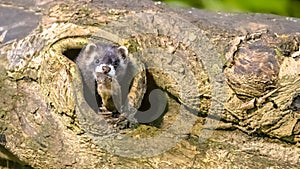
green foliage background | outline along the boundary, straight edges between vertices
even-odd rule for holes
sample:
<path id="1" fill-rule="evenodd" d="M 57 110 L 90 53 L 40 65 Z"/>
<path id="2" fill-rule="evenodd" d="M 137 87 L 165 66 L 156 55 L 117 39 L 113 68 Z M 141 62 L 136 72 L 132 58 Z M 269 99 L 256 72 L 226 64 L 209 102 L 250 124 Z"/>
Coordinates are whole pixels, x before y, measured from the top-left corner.
<path id="1" fill-rule="evenodd" d="M 168 3 L 172 5 L 177 5 L 181 6 L 194 7 L 202 9 L 212 10 L 214 11 L 237 12 L 247 12 L 264 13 L 268 13 L 286 16 L 299 17 L 300 19 L 300 0 L 161 0 L 164 2 Z"/>

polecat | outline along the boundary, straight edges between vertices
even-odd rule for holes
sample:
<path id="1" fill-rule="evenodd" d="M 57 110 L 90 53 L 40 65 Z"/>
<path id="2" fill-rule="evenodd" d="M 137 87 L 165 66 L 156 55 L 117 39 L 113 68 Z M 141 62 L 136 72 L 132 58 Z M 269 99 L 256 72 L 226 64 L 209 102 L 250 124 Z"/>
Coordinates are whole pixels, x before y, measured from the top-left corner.
<path id="1" fill-rule="evenodd" d="M 115 111 L 116 107 L 112 106 L 110 102 L 112 97 L 113 91 L 108 91 L 109 89 L 113 90 L 111 87 L 112 78 L 119 82 L 123 78 L 127 68 L 128 60 L 127 56 L 128 54 L 128 49 L 123 46 L 116 46 L 108 44 L 100 43 L 90 43 L 85 47 L 83 48 L 78 56 L 75 61 L 79 68 L 81 73 L 84 89 L 84 96 L 89 105 L 98 113 L 100 107 L 99 103 L 102 97 L 103 105 L 109 110 Z M 98 83 L 98 91 L 96 88 Z"/>

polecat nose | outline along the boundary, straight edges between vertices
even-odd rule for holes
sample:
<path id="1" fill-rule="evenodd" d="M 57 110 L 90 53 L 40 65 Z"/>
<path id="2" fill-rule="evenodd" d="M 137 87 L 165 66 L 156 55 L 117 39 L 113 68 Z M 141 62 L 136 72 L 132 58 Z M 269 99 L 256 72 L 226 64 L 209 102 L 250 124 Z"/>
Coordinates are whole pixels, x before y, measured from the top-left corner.
<path id="1" fill-rule="evenodd" d="M 108 66 L 102 66 L 103 73 L 106 74 L 110 72 L 111 68 Z"/>

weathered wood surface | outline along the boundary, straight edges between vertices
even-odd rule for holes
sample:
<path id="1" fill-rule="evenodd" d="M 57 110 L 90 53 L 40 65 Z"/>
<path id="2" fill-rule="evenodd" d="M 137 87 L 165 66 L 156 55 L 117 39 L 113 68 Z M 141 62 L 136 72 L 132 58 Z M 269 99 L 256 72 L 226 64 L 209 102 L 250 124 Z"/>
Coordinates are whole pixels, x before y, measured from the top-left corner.
<path id="1" fill-rule="evenodd" d="M 193 168 L 246 167 L 297 167 L 300 163 L 300 151 L 298 147 L 300 137 L 299 102 L 298 90 L 299 82 L 299 19 L 259 14 L 234 14 L 216 13 L 192 9 L 172 9 L 162 4 L 146 1 L 126 0 L 128 1 L 98 1 L 56 2 L 40 7 L 42 12 L 37 12 L 38 7 L 25 7 L 31 11 L 42 14 L 40 24 L 28 37 L 14 43 L 19 45 L 5 44 L 1 46 L 0 92 L 3 97 L 0 101 L 0 108 L 1 157 L 37 168 L 131 168 L 161 168 L 188 167 Z M 59 53 L 65 50 L 82 48 L 90 35 L 129 45 L 132 52 L 142 52 L 142 60 L 150 67 L 160 69 L 165 71 L 150 70 L 157 85 L 172 95 L 168 100 L 168 109 L 159 128 L 142 125 L 132 131 L 126 131 L 128 135 L 107 132 L 107 126 L 102 119 L 92 112 L 82 100 L 79 75 L 75 65 L 71 60 Z M 211 132 L 215 127 L 233 130 L 237 128 L 248 134 L 273 138 L 253 138 L 236 131 L 216 131 L 211 137 Z M 239 67 L 244 58 L 263 67 L 251 67 L 245 70 Z M 182 79 L 182 72 L 192 73 L 196 79 Z M 24 34 L 13 35 L 14 30 L 7 35 L 22 39 Z M 168 74 L 179 73 L 174 83 Z M 162 61 L 171 57 L 176 57 L 175 61 Z M 21 3 L 11 4 L 21 7 Z M 272 73 L 266 75 L 266 69 Z M 201 117 L 193 116 L 195 112 Z M 182 107 L 180 102 L 189 108 Z M 239 74 L 241 70 L 246 76 Z M 283 140 L 293 145 L 281 142 Z"/>

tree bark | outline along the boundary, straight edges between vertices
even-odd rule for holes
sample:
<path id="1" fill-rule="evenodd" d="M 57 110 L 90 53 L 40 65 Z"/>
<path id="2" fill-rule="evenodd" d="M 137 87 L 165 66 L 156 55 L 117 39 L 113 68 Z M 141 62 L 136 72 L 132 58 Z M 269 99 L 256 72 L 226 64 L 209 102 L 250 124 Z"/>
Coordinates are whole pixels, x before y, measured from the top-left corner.
<path id="1" fill-rule="evenodd" d="M 241 167 L 297 167 L 300 163 L 300 155 L 299 143 L 300 139 L 299 90 L 299 35 L 300 19 L 261 14 L 238 14 L 218 13 L 192 9 L 183 9 L 171 8 L 158 2 L 133 0 L 119 1 L 108 0 L 106 1 L 86 1 L 54 2 L 41 7 L 43 14 L 38 27 L 23 39 L 24 33 L 16 36 L 19 40 L 2 44 L 0 51 L 0 93 L 2 97 L 0 101 L 0 157 L 9 161 L 0 161 L 0 167 L 15 168 L 21 167 L 34 168 L 139 168 L 181 168 L 185 167 L 196 168 Z M 91 37 L 95 39 L 100 38 L 130 46 L 130 51 L 135 52 L 148 67 L 148 85 L 163 90 L 164 94 L 159 96 L 167 98 L 167 110 L 158 122 L 138 126 L 136 129 L 127 129 L 115 132 L 102 117 L 93 112 L 83 98 L 80 74 L 73 60 L 78 52 L 88 41 Z M 246 80 L 234 72 L 244 55 L 268 60 L 249 60 L 254 63 L 269 64 L 275 77 L 266 80 L 252 74 L 254 67 L 244 73 L 250 76 L 249 83 L 237 83 Z M 253 87 L 251 79 L 257 80 L 263 89 Z M 264 88 L 269 81 L 276 84 L 274 88 Z M 251 134 L 264 137 L 250 137 Z M 195 79 L 190 81 L 190 75 Z M 267 55 L 258 52 L 265 52 Z"/>

